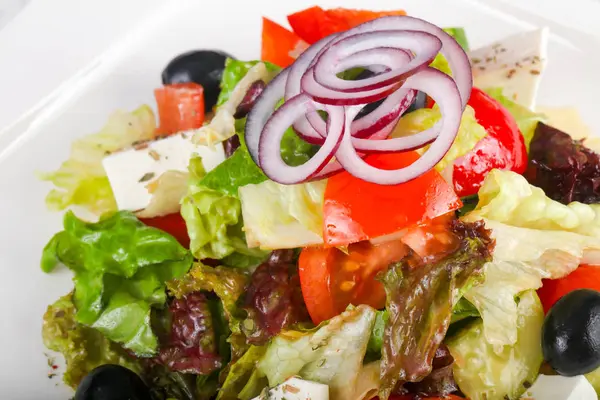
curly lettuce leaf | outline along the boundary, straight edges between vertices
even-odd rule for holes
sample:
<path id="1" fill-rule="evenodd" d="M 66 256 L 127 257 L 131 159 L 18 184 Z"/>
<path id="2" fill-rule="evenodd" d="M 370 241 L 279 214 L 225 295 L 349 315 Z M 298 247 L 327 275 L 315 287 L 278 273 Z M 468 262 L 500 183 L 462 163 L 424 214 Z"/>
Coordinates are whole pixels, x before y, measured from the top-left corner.
<path id="1" fill-rule="evenodd" d="M 524 138 L 527 150 L 529 151 L 530 143 L 534 135 L 538 123 L 545 121 L 546 117 L 542 114 L 536 113 L 504 96 L 502 88 L 489 88 L 484 91 L 505 107 L 515 119 L 520 130 Z"/>
<path id="2" fill-rule="evenodd" d="M 293 185 L 282 185 L 268 180 L 259 184 L 247 185 L 239 189 L 241 203 L 245 226 L 245 233 L 247 242 L 250 247 L 259 247 L 263 249 L 278 249 L 303 247 L 322 243 L 323 219 L 322 212 L 326 181 L 319 181 Z"/>
<path id="3" fill-rule="evenodd" d="M 467 106 L 462 116 L 461 124 L 457 135 L 452 146 L 441 161 L 435 167 L 439 172 L 443 171 L 457 159 L 472 150 L 479 141 L 487 135 L 486 130 L 477 122 L 473 108 L 469 106 Z M 417 110 L 407 114 L 401 118 L 397 126 L 392 134 L 392 137 L 409 136 L 430 128 L 434 126 L 441 118 L 439 108 L 435 107 L 431 109 L 426 108 Z"/>
<path id="4" fill-rule="evenodd" d="M 476 208 L 468 215 L 469 220 L 485 218 L 517 227 L 545 230 L 563 231 L 600 238 L 600 205 L 593 204 L 589 205 L 575 202 L 564 205 L 547 197 L 543 190 L 529 184 L 524 177 L 512 171 L 492 170 L 487 176 L 478 193 L 479 201 Z"/>
<path id="5" fill-rule="evenodd" d="M 64 356 L 66 363 L 66 370 L 63 375 L 63 379 L 66 385 L 76 388 L 84 377 L 92 370 L 101 365 L 108 364 L 114 364 L 123 366 L 139 374 L 142 370 L 141 364 L 120 346 L 108 339 L 101 332 L 76 322 L 76 310 L 72 300 L 72 295 L 68 294 L 62 297 L 53 304 L 49 306 L 43 318 L 42 335 L 44 345 L 49 349 L 60 353 Z"/>
<path id="6" fill-rule="evenodd" d="M 517 305 L 516 296 L 525 291 L 540 288 L 544 279 L 556 279 L 566 276 L 582 263 L 597 263 L 600 246 L 598 207 L 577 203 L 563 205 L 546 197 L 541 190 L 528 184 L 523 177 L 513 172 L 494 170 L 486 178 L 479 192 L 480 201 L 476 209 L 461 219 L 468 221 L 484 219 L 487 228 L 491 229 L 496 245 L 493 260 L 485 265 L 485 281 L 467 290 L 464 295 L 477 309 L 481 315 L 486 339 L 491 345 L 514 345 L 517 339 Z"/>
<path id="7" fill-rule="evenodd" d="M 218 190 L 210 188 L 204 185 L 204 179 L 212 175 L 206 175 L 200 157 L 193 157 L 189 164 L 190 178 L 187 195 L 182 199 L 181 213 L 186 223 L 191 242 L 190 247 L 193 255 L 198 259 L 214 259 L 221 260 L 226 265 L 237 267 L 246 267 L 256 265 L 266 258 L 267 254 L 257 249 L 249 249 L 246 244 L 241 211 L 241 203 L 236 195 L 228 194 L 226 189 Z M 235 185 L 241 182 L 229 180 L 228 184 Z"/>
<path id="8" fill-rule="evenodd" d="M 570 135 L 555 128 L 540 122 L 537 127 L 530 145 L 528 169 L 524 175 L 530 183 L 542 189 L 548 197 L 567 205 L 575 200 L 587 204 L 600 203 L 600 188 L 598 184 L 600 177 L 600 155 L 586 146 L 587 141 L 575 141 Z"/>
<path id="9" fill-rule="evenodd" d="M 103 218 L 98 223 L 88 223 L 77 218 L 71 211 L 64 217 L 64 230 L 56 234 L 44 249 L 41 268 L 46 272 L 51 272 L 60 262 L 74 272 L 75 289 L 73 299 L 77 312 L 76 316 L 77 322 L 97 329 L 109 339 L 119 343 L 139 356 L 148 357 L 156 353 L 158 342 L 150 324 L 151 307 L 163 307 L 166 300 L 165 282 L 183 276 L 190 268 L 193 260 L 191 254 L 170 235 L 160 230 L 146 226 L 129 212 L 119 212 Z"/>
<path id="10" fill-rule="evenodd" d="M 59 169 L 53 172 L 39 174 L 41 179 L 50 182 L 55 186 L 46 197 L 46 203 L 49 209 L 57 211 L 66 209 L 70 206 L 80 206 L 97 215 L 116 210 L 117 208 L 109 182 L 102 165 L 102 160 L 107 154 L 130 146 L 136 142 L 153 139 L 156 127 L 156 121 L 152 110 L 148 105 L 143 105 L 131 113 L 122 111 L 114 112 L 100 132 L 75 140 L 72 145 L 69 159 L 61 164 Z"/>
<path id="11" fill-rule="evenodd" d="M 257 369 L 267 377 L 270 386 L 274 386 L 284 382 L 288 377 L 296 375 L 304 379 L 329 385 L 331 398 L 338 399 L 350 399 L 355 398 L 356 392 L 359 388 L 358 378 L 363 370 L 363 361 L 375 319 L 376 311 L 368 306 L 361 305 L 355 308 L 351 308 L 311 331 L 284 331 L 273 339 L 268 346 L 264 355 L 257 364 Z"/>
<path id="12" fill-rule="evenodd" d="M 382 352 L 380 398 L 387 399 L 399 382 L 419 382 L 431 373 L 433 358 L 447 331 L 451 321 L 453 307 L 462 287 L 481 274 L 485 263 L 490 260 L 494 244 L 489 237 L 490 233 L 481 222 L 469 223 L 454 222 L 451 227 L 458 240 L 457 248 L 439 261 L 423 263 L 411 256 L 390 266 L 382 279 L 386 292 L 386 309 L 390 316 L 385 328 Z"/>

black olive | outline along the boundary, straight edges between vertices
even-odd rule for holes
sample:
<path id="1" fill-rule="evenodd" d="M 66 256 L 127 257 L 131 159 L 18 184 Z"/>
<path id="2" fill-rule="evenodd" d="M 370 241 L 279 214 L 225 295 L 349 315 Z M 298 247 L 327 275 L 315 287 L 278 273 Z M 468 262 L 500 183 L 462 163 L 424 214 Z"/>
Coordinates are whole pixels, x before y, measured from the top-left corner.
<path id="1" fill-rule="evenodd" d="M 82 380 L 77 389 L 74 400 L 150 400 L 151 396 L 149 390 L 139 376 L 132 371 L 119 365 L 106 364 L 98 367 L 93 370 Z"/>
<path id="2" fill-rule="evenodd" d="M 600 367 L 600 292 L 587 289 L 581 289 L 570 292 L 554 304 L 545 319 L 542 331 L 542 346 L 544 358 L 557 373 L 566 376 L 573 376 L 588 373 Z"/>
<path id="3" fill-rule="evenodd" d="M 426 93 L 419 91 L 418 91 L 414 101 L 405 113 L 405 114 L 420 109 L 425 108 L 427 103 L 427 97 Z"/>
<path id="4" fill-rule="evenodd" d="M 211 50 L 197 50 L 184 53 L 171 60 L 162 72 L 162 81 L 164 85 L 178 83 L 194 82 L 203 86 L 205 99 L 205 110 L 210 112 L 216 103 L 220 92 L 220 84 L 227 58 L 233 58 L 228 54 L 223 52 Z"/>

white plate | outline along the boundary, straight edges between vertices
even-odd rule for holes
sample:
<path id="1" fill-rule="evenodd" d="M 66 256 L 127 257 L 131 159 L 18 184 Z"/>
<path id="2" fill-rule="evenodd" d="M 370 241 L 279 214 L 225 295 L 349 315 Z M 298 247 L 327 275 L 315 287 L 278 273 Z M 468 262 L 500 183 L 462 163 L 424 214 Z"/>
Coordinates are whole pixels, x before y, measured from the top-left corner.
<path id="1" fill-rule="evenodd" d="M 0 262 L 3 273 L 0 288 L 1 319 L 0 344 L 2 359 L 0 366 L 0 393 L 7 399 L 65 399 L 71 394 L 61 383 L 60 376 L 48 380 L 49 369 L 40 337 L 41 319 L 47 306 L 73 287 L 66 271 L 44 276 L 38 267 L 41 250 L 51 235 L 60 229 L 61 214 L 46 212 L 44 199 L 49 187 L 35 179 L 35 171 L 54 169 L 68 156 L 70 142 L 75 138 L 97 130 L 111 112 L 118 108 L 132 109 L 145 102 L 153 105 L 153 88 L 160 84 L 160 70 L 174 55 L 192 48 L 216 48 L 225 50 L 242 59 L 255 59 L 259 54 L 261 16 L 265 15 L 283 23 L 287 13 L 313 5 L 314 0 L 276 1 L 265 0 L 243 1 L 232 0 L 206 1 L 183 0 L 170 2 L 136 33 L 119 42 L 77 81 L 62 92 L 57 101 L 44 109 L 25 133 L 14 130 L 0 139 Z M 502 2 L 486 3 L 464 0 L 407 0 L 400 2 L 393 0 L 371 0 L 368 7 L 376 9 L 392 9 L 402 6 L 412 15 L 423 17 L 442 26 L 465 26 L 473 48 L 506 35 L 544 24 L 550 26 L 552 33 L 549 54 L 550 61 L 540 92 L 540 103 L 546 105 L 574 105 L 580 108 L 586 122 L 599 134 L 600 124 L 596 118 L 600 63 L 599 45 L 597 39 L 553 22 L 548 18 L 517 9 Z M 364 7 L 364 0 L 332 0 L 319 2 L 324 6 Z M 575 10 L 576 1 L 571 1 L 570 10 Z M 589 16 L 583 9 L 582 18 Z M 514 15 L 505 14 L 509 9 Z"/>

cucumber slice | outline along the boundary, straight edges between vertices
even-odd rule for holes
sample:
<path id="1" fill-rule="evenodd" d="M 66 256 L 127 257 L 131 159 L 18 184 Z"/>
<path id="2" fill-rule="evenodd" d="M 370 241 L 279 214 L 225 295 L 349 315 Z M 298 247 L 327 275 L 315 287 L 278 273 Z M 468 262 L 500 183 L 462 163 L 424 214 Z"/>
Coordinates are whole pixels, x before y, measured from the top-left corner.
<path id="1" fill-rule="evenodd" d="M 485 340 L 482 321 L 478 320 L 449 340 L 447 344 L 451 353 L 455 360 L 453 370 L 455 379 L 462 392 L 471 400 L 507 400 L 518 399 L 536 379 L 543 359 L 541 344 L 541 330 L 544 318 L 542 306 L 535 291 L 527 291 L 522 294 L 518 306 L 518 333 L 516 345 L 497 348 L 491 345 Z"/>

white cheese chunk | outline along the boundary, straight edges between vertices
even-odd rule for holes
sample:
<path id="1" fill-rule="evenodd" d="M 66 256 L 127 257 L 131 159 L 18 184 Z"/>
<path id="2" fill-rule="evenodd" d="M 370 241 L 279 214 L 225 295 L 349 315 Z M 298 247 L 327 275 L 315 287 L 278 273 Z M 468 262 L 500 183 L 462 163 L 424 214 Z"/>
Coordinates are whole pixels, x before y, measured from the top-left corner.
<path id="1" fill-rule="evenodd" d="M 573 377 L 556 376 L 540 375 L 532 387 L 528 389 L 526 393 L 520 398 L 523 400 L 598 400 L 597 394 L 592 386 L 585 377 L 581 375 Z"/>
<path id="2" fill-rule="evenodd" d="M 221 144 L 210 146 L 198 146 L 192 143 L 190 135 L 180 133 L 153 141 L 148 142 L 134 148 L 111 154 L 103 159 L 103 166 L 107 175 L 119 209 L 135 211 L 146 208 L 150 202 L 152 196 L 149 190 L 154 182 L 164 173 L 168 171 L 176 171 L 187 172 L 188 163 L 191 157 L 195 153 L 202 157 L 203 165 L 206 171 L 210 171 L 226 158 Z"/>
<path id="3" fill-rule="evenodd" d="M 251 400 L 253 400 L 324 400 L 329 400 L 329 389 L 327 385 L 296 378 L 290 378 L 285 382 L 269 390 L 267 394 L 263 394 Z"/>
<path id="4" fill-rule="evenodd" d="M 485 47 L 472 51 L 470 55 L 473 71 L 474 85 L 481 89 L 502 87 L 505 95 L 520 104 L 533 110 L 535 106 L 535 101 L 542 75 L 546 65 L 548 38 L 548 29 L 544 28 L 514 35 Z"/>

